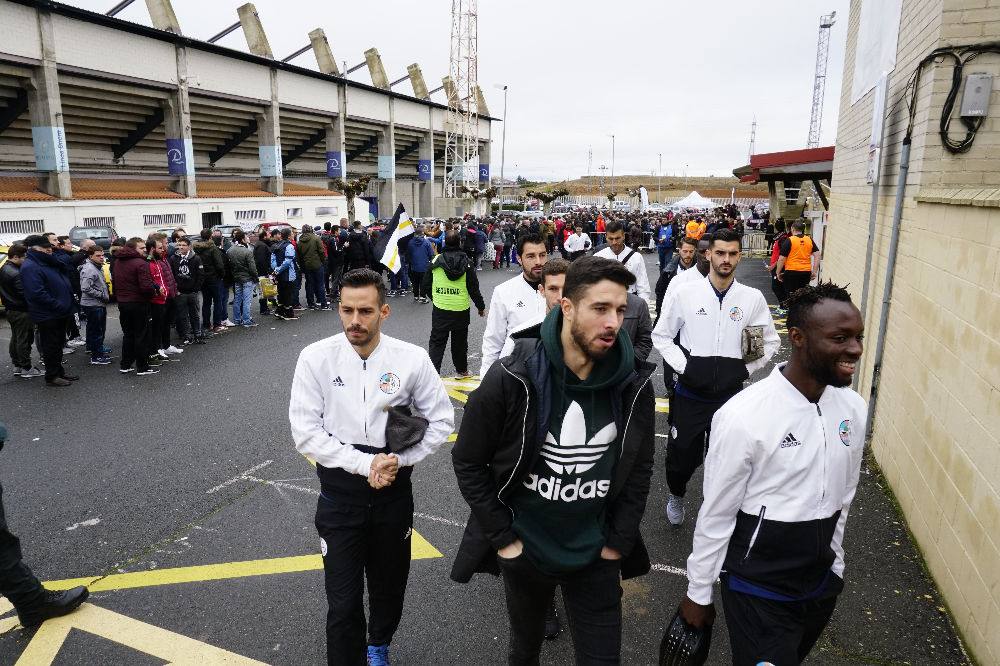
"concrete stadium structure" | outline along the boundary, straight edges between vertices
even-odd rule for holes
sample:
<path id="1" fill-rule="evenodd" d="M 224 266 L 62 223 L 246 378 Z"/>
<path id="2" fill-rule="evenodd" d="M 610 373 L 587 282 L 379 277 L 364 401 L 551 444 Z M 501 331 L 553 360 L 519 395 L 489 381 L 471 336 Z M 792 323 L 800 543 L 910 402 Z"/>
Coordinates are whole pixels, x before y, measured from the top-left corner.
<path id="1" fill-rule="evenodd" d="M 154 28 L 46 0 L 0 0 L 0 234 L 25 234 L 43 229 L 64 233 L 73 225 L 111 224 L 126 235 L 179 224 L 190 230 L 221 223 L 250 225 L 263 221 L 317 224 L 346 216 L 347 201 L 334 183 L 364 174 L 373 176 L 367 193 L 382 217 L 390 216 L 399 201 L 415 216 L 450 216 L 471 208 L 472 199 L 442 199 L 447 105 L 432 102 L 418 65 L 407 68 L 415 95 L 393 91 L 384 71 L 376 48 L 363 54 L 373 85 L 348 80 L 340 71 L 321 28 L 308 34 L 309 46 L 282 61 L 273 56 L 261 22 L 251 3 L 240 7 L 237 14 L 250 51 L 246 53 L 183 35 L 169 0 L 145 0 Z M 488 183 L 491 117 L 480 117 L 480 179 Z M 312 50 L 320 72 L 285 62 Z M 365 200 L 357 199 L 357 218 L 367 220 Z"/>

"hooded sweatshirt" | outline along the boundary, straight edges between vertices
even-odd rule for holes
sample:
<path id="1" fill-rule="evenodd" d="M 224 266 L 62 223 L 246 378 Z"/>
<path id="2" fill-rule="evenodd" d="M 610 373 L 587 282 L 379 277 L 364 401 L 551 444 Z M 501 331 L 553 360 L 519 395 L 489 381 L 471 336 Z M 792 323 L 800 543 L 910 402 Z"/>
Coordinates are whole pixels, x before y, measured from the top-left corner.
<path id="1" fill-rule="evenodd" d="M 615 344 L 604 357 L 596 361 L 588 379 L 580 381 L 565 365 L 560 334 L 563 324 L 562 309 L 554 308 L 541 324 L 541 338 L 550 366 L 551 408 L 545 441 L 528 477 L 510 496 L 509 503 L 514 513 L 513 530 L 523 542 L 525 554 L 540 571 L 549 575 L 558 575 L 583 569 L 598 559 L 605 542 L 602 528 L 606 501 L 620 453 L 621 441 L 612 410 L 611 389 L 625 380 L 635 368 L 634 353 L 627 335 L 619 333 Z"/>
<path id="2" fill-rule="evenodd" d="M 471 265 L 468 256 L 458 248 L 446 248 L 444 252 L 434 258 L 429 270 L 424 273 L 423 286 L 431 294 L 434 306 L 439 309 L 450 311 L 468 311 L 470 298 L 480 312 L 485 309 L 485 303 L 481 294 L 477 275 L 474 268 L 470 269 Z"/>

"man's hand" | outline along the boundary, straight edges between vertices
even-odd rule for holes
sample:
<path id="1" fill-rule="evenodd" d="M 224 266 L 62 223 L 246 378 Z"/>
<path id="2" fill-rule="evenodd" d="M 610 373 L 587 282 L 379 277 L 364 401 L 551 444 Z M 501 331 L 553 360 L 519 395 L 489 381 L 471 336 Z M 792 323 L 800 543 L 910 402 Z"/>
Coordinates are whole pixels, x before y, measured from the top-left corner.
<path id="1" fill-rule="evenodd" d="M 368 478 L 370 486 L 376 489 L 382 489 L 392 484 L 395 480 L 398 469 L 398 457 L 394 454 L 377 454 L 372 461 Z"/>
<path id="2" fill-rule="evenodd" d="M 521 555 L 523 551 L 523 545 L 522 540 L 518 539 L 497 551 L 500 558 L 507 559 L 514 559 Z"/>
<path id="3" fill-rule="evenodd" d="M 478 314 L 480 317 L 484 317 L 486 313 L 486 310 L 484 309 L 480 309 L 478 310 Z"/>
<path id="4" fill-rule="evenodd" d="M 811 272 L 811 280 L 815 280 L 819 274 L 815 270 Z"/>
<path id="5" fill-rule="evenodd" d="M 776 272 L 775 277 L 777 281 L 782 282 L 783 282 L 783 272 Z"/>
<path id="6" fill-rule="evenodd" d="M 600 555 L 601 559 L 614 561 L 622 559 L 622 554 L 616 550 L 613 549 L 606 546 L 603 546 L 602 550 Z"/>
<path id="7" fill-rule="evenodd" d="M 680 604 L 680 613 L 682 618 L 689 624 L 694 627 L 699 629 L 711 626 L 715 623 L 716 612 L 713 604 L 703 605 L 698 604 L 686 596 Z"/>

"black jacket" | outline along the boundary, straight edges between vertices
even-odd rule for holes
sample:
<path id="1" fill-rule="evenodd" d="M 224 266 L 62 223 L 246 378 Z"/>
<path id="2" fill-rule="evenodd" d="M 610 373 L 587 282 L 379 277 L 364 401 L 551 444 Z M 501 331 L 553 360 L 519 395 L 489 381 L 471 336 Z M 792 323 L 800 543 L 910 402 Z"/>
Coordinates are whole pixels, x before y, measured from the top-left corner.
<path id="1" fill-rule="evenodd" d="M 270 263 L 271 249 L 269 244 L 265 240 L 261 239 L 254 244 L 253 249 L 254 259 L 258 275 L 263 276 L 270 275 L 272 269 Z"/>
<path id="2" fill-rule="evenodd" d="M 547 431 L 550 408 L 549 362 L 541 341 L 539 325 L 523 332 L 511 355 L 492 365 L 478 389 L 469 396 L 458 437 L 451 453 L 460 491 L 472 510 L 450 576 L 456 582 L 468 582 L 475 572 L 499 573 L 495 552 L 516 540 L 511 511 L 503 501 L 516 485 L 523 482 L 535 465 Z M 607 546 L 623 554 L 622 579 L 647 574 L 651 563 L 639 530 L 650 485 L 654 451 L 654 395 L 651 380 L 655 365 L 637 360 L 634 374 L 612 392 L 612 407 L 623 445 L 608 498 L 604 532 Z"/>
<path id="3" fill-rule="evenodd" d="M 371 242 L 366 233 L 362 230 L 357 232 L 353 231 L 349 233 L 347 241 L 345 245 L 344 256 L 345 270 L 362 267 L 370 267 L 374 262 L 374 253 Z"/>
<path id="4" fill-rule="evenodd" d="M 169 261 L 179 293 L 189 294 L 199 292 L 204 281 L 204 272 L 200 256 L 192 251 L 189 259 L 185 260 L 185 258 L 177 252 L 170 256 Z"/>
<path id="5" fill-rule="evenodd" d="M 194 251 L 201 260 L 204 278 L 205 281 L 216 281 L 225 279 L 226 265 L 222 250 L 212 241 L 207 241 L 197 241 L 192 246 Z"/>
<path id="6" fill-rule="evenodd" d="M 16 311 L 27 312 L 28 308 L 20 275 L 20 266 L 14 264 L 8 260 L 0 269 L 0 299 L 7 310 Z"/>

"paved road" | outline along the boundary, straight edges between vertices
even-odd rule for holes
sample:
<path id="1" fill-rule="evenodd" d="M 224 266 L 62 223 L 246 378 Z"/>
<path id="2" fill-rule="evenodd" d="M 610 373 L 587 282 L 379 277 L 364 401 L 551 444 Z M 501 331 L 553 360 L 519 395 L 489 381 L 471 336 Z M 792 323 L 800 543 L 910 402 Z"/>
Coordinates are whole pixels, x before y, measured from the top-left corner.
<path id="1" fill-rule="evenodd" d="M 309 464 L 291 445 L 286 414 L 291 372 L 301 347 L 341 330 L 335 313 L 306 313 L 298 322 L 265 322 L 259 329 L 232 331 L 186 353 L 155 377 L 120 375 L 114 366 L 88 366 L 79 352 L 67 364 L 84 378 L 74 387 L 58 390 L 10 376 L 10 365 L 0 368 L 0 416 L 13 435 L 0 457 L 0 475 L 11 528 L 21 536 L 27 561 L 44 581 L 84 578 L 92 586 L 91 606 L 63 620 L 48 623 L 33 636 L 14 628 L 8 606 L 0 599 L 0 664 L 157 664 L 186 659 L 199 663 L 319 664 L 323 661 L 325 600 L 313 519 L 318 483 Z M 834 618 L 809 661 L 821 664 L 965 664 L 959 641 L 880 475 L 866 465 L 847 531 L 847 587 Z M 471 656 L 483 664 L 504 664 L 507 634 L 501 584 L 485 575 L 464 586 L 447 579 L 468 511 L 457 490 L 446 449 L 414 473 L 417 533 L 405 616 L 393 646 L 394 664 L 454 663 Z M 693 521 L 673 529 L 664 522 L 663 446 L 658 446 L 655 478 L 642 528 L 655 570 L 624 585 L 624 662 L 651 664 L 662 632 L 686 588 L 682 570 L 691 545 Z M 384 332 L 424 345 L 429 331 L 430 308 L 397 297 Z M 544 647 L 543 663 L 572 664 L 571 646 L 566 635 Z M 759 261 L 746 260 L 739 268 L 740 279 L 770 293 Z M 729 663 L 728 638 L 719 623 L 711 662 Z M 463 398 L 476 382 L 449 382 L 459 420 Z M 484 294 L 515 273 L 482 271 Z M 469 345 L 478 352 L 485 321 L 474 317 Z M 657 444 L 665 443 L 666 414 L 657 413 Z M 110 320 L 111 344 L 118 347 L 119 328 Z M 10 329 L 0 326 L 0 343 L 5 345 Z M 655 274 L 655 257 L 648 256 L 649 273 Z M 445 374 L 453 372 L 446 355 Z"/>

